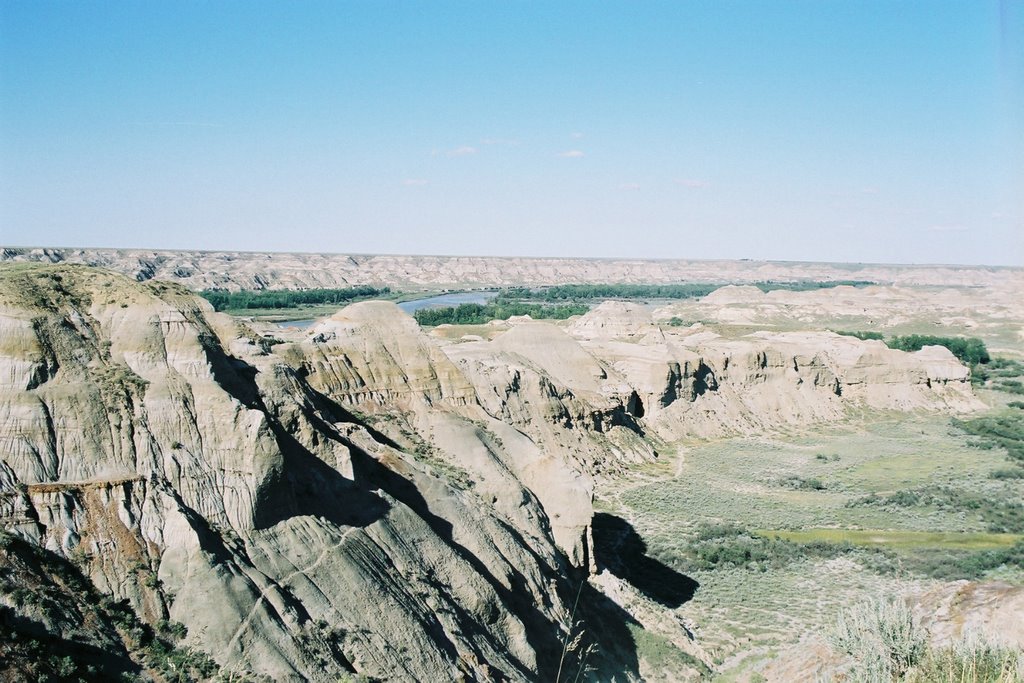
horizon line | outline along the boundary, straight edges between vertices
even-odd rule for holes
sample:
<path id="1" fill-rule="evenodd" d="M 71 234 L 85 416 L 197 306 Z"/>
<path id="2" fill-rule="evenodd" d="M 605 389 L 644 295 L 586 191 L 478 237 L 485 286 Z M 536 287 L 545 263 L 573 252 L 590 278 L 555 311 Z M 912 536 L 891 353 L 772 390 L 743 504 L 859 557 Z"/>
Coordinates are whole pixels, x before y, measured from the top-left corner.
<path id="1" fill-rule="evenodd" d="M 459 258 L 478 259 L 512 259 L 629 262 L 627 261 L 652 262 L 714 263 L 719 262 L 742 263 L 829 265 L 852 265 L 868 267 L 933 268 L 938 267 L 1024 270 L 1024 265 L 1006 265 L 975 263 L 912 263 L 861 261 L 803 260 L 746 258 L 636 257 L 598 256 L 560 256 L 461 254 L 423 254 L 392 252 L 355 252 L 222 249 L 143 247 L 77 246 L 11 245 L 0 244 L 0 250 L 42 250 L 61 251 L 84 250 L 116 252 L 121 251 L 142 251 L 171 253 L 288 255 L 299 256 L 398 257 L 455 259 Z"/>

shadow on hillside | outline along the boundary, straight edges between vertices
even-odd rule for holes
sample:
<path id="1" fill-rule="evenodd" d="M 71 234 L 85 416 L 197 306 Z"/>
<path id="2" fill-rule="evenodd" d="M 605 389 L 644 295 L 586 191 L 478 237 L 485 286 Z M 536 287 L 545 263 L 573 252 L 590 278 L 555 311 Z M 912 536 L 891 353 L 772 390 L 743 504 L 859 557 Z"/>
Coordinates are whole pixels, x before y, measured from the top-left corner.
<path id="1" fill-rule="evenodd" d="M 316 456 L 293 436 L 277 417 L 276 410 L 268 410 L 256 381 L 257 369 L 244 361 L 227 354 L 214 337 L 201 335 L 200 340 L 217 384 L 249 409 L 261 411 L 266 417 L 266 425 L 273 434 L 282 457 L 281 468 L 269 477 L 257 494 L 254 512 L 254 525 L 258 528 L 267 528 L 295 516 L 321 517 L 335 524 L 347 526 L 366 526 L 380 519 L 390 507 L 381 497 L 350 480 Z M 338 440 L 332 429 L 310 413 L 303 416 L 314 423 L 323 438 Z"/>
<path id="2" fill-rule="evenodd" d="M 600 569 L 606 569 L 616 576 L 628 582 L 647 596 L 668 607 L 675 608 L 692 599 L 699 586 L 698 582 L 647 555 L 646 544 L 632 526 L 625 519 L 606 513 L 595 513 L 593 520 L 593 528 L 595 559 Z"/>
<path id="3" fill-rule="evenodd" d="M 34 545 L 19 537 L 0 533 L 0 561 L 10 602 L 0 606 L 0 680 L 83 680 L 77 674 L 88 680 L 143 680 L 143 669 L 131 657 L 115 626 L 123 617 L 112 610 L 89 579 L 71 562 L 53 552 Z M 120 607 L 131 613 L 133 622 L 135 616 L 130 607 Z M 17 591 L 24 591 L 28 596 L 17 597 Z"/>
<path id="4" fill-rule="evenodd" d="M 563 654 L 566 642 L 564 629 L 551 621 L 550 613 L 535 604 L 530 579 L 511 564 L 498 564 L 501 574 L 497 576 L 491 566 L 460 542 L 455 524 L 476 525 L 472 522 L 448 519 L 443 515 L 460 510 L 459 506 L 449 507 L 444 498 L 458 496 L 443 480 L 402 466 L 401 459 L 368 453 L 330 424 L 339 421 L 362 424 L 379 442 L 398 450 L 402 448 L 336 402 L 306 385 L 310 409 L 303 413 L 321 437 L 335 441 L 349 449 L 355 481 L 347 479 L 299 442 L 280 419 L 275 405 L 268 410 L 255 379 L 256 368 L 227 354 L 213 342 L 206 348 L 216 381 L 247 408 L 262 411 L 282 453 L 281 467 L 258 493 L 255 518 L 256 528 L 267 528 L 296 515 L 318 516 L 343 526 L 366 526 L 382 518 L 396 501 L 410 509 L 459 557 L 493 588 L 505 608 L 517 616 L 525 628 L 525 637 L 536 656 L 534 663 L 509 655 L 511 678 L 555 680 L 561 671 L 561 680 L 614 680 L 625 674 L 631 681 L 639 678 L 639 664 L 632 630 L 640 625 L 623 609 L 586 582 L 585 572 L 578 572 L 558 561 L 553 567 L 531 547 L 530 541 L 498 517 L 493 520 L 517 547 L 528 553 L 537 569 L 551 568 L 550 585 L 566 605 L 578 600 L 573 635 L 583 631 L 584 643 L 595 643 L 597 649 L 584 658 L 581 649 Z M 481 639 L 492 639 L 502 630 L 496 623 L 493 629 L 478 623 L 479 618 L 454 601 L 451 605 L 460 624 Z M 423 625 L 427 636 L 455 661 L 460 655 L 440 621 Z M 207 539 L 211 548 L 227 559 L 228 554 L 217 535 L 211 533 Z M 303 605 L 296 600 L 291 607 L 305 616 Z"/>
<path id="5" fill-rule="evenodd" d="M 577 680 L 600 681 L 640 680 L 639 657 L 633 631 L 643 628 L 630 614 L 592 585 L 584 582 L 579 595 L 576 616 L 579 625 L 573 633 L 584 632 L 576 652 L 568 652 L 563 665 L 561 681 L 573 681 Z M 572 596 L 568 596 L 566 604 L 573 605 Z M 592 644 L 596 647 L 588 653 L 586 648 Z M 585 581 L 582 576 L 577 580 Z"/>

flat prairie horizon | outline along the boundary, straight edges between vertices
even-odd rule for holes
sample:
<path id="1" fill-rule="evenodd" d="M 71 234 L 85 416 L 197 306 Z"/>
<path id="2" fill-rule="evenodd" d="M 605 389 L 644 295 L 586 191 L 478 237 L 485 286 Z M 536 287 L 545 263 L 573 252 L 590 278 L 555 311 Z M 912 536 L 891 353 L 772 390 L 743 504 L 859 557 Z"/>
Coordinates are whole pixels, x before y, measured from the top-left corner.
<path id="1" fill-rule="evenodd" d="M 92 252 L 213 255 L 222 254 L 300 256 L 416 258 L 429 259 L 512 260 L 547 261 L 587 261 L 608 262 L 631 261 L 659 263 L 668 262 L 695 263 L 756 263 L 787 265 L 882 266 L 906 268 L 977 268 L 1019 270 L 1024 269 L 1024 264 L 977 263 L 956 261 L 942 262 L 856 261 L 776 258 L 640 256 L 568 256 L 521 253 L 461 253 L 381 251 L 377 252 L 359 251 L 262 249 L 169 248 L 154 246 L 47 245 L 27 243 L 23 244 L 0 244 L 0 263 L 11 258 L 3 252 L 35 252 L 40 251 L 66 253 L 76 252 L 81 253 Z"/>

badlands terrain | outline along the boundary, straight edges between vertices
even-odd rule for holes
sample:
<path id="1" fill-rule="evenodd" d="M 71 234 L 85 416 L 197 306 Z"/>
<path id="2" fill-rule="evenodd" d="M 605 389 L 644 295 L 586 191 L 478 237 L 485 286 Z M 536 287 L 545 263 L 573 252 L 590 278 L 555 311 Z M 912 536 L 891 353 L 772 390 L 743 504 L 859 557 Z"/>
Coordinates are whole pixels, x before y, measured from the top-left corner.
<path id="1" fill-rule="evenodd" d="M 0 264 L 0 671 L 2 679 L 123 680 L 667 681 L 934 680 L 935 671 L 959 673 L 964 651 L 1001 678 L 962 679 L 1017 681 L 1024 642 L 1024 270 L 1004 268 L 765 263 L 312 255 L 7 248 Z M 355 302 L 301 329 L 218 312 L 194 290 L 383 286 L 405 291 L 564 284 L 714 282 L 725 286 L 695 300 L 588 300 L 589 312 L 560 321 L 518 317 L 479 324 L 423 327 L 390 301 Z M 843 638 L 843 627 L 869 614 L 903 609 L 922 642 L 901 665 Z M 992 358 L 972 366 L 936 343 L 910 352 L 841 332 L 978 338 Z M 763 290 L 750 283 L 807 281 L 874 282 L 801 291 Z"/>
<path id="2" fill-rule="evenodd" d="M 666 284 L 686 282 L 742 283 L 783 279 L 830 280 L 863 280 L 892 285 L 981 287 L 1021 285 L 1019 269 L 975 266 L 898 266 L 871 264 L 826 264 L 794 262 L 484 257 L 184 251 L 128 249 L 105 249 L 0 247 L 0 261 L 86 264 L 110 269 L 140 281 L 155 279 L 178 282 L 194 289 L 274 289 L 379 285 L 403 289 L 487 288 L 520 285 L 536 286 L 575 283 L 621 283 Z"/>

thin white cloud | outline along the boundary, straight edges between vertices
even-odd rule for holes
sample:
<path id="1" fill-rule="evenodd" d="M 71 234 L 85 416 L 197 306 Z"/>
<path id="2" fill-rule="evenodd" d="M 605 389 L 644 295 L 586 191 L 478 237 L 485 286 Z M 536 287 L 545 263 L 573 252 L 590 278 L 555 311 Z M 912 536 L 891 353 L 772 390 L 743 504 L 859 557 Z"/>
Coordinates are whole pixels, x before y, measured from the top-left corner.
<path id="1" fill-rule="evenodd" d="M 580 150 L 574 149 L 575 150 L 570 150 L 559 153 L 558 156 L 564 158 L 581 158 L 585 156 L 584 152 Z"/>
<path id="2" fill-rule="evenodd" d="M 694 189 L 701 189 L 709 187 L 710 183 L 704 180 L 689 178 L 683 178 L 674 180 L 676 185 L 683 187 Z"/>
<path id="3" fill-rule="evenodd" d="M 474 147 L 465 145 L 444 152 L 446 156 L 451 158 L 468 156 L 476 154 L 478 150 Z"/>
<path id="4" fill-rule="evenodd" d="M 626 183 L 622 183 L 617 187 L 621 190 L 632 191 L 636 191 L 641 189 L 641 184 L 634 182 L 628 182 Z"/>
<path id="5" fill-rule="evenodd" d="M 491 146 L 517 146 L 522 142 L 516 138 L 484 138 L 480 140 L 480 145 Z"/>
<path id="6" fill-rule="evenodd" d="M 411 178 L 402 180 L 402 185 L 410 187 L 420 187 L 428 185 L 429 181 L 425 179 L 415 178 Z"/>
<path id="7" fill-rule="evenodd" d="M 879 188 L 874 186 L 866 186 L 861 189 L 862 194 L 870 195 L 874 195 L 879 193 Z"/>
<path id="8" fill-rule="evenodd" d="M 576 139 L 582 139 L 585 135 L 581 132 L 572 132 L 570 136 L 571 138 Z"/>
<path id="9" fill-rule="evenodd" d="M 927 227 L 926 229 L 931 232 L 962 232 L 969 231 L 971 228 L 967 226 L 959 224 L 935 224 Z"/>

